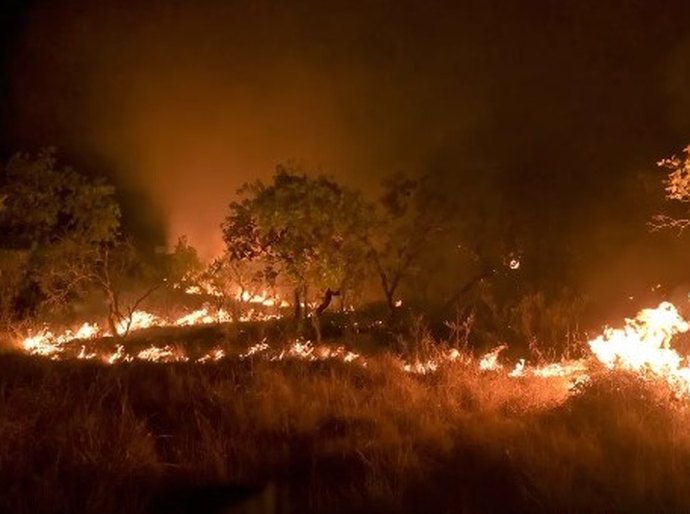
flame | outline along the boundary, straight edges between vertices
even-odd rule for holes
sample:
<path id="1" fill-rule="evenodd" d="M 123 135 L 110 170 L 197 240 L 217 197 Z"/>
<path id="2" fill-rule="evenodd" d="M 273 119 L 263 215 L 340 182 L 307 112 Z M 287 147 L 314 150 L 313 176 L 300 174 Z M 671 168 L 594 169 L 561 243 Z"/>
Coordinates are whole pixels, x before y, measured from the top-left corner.
<path id="1" fill-rule="evenodd" d="M 542 366 L 529 369 L 528 371 L 535 376 L 543 378 L 562 377 L 574 377 L 574 380 L 578 380 L 582 377 L 586 377 L 587 365 L 585 360 L 574 360 L 561 363 L 553 363 Z"/>
<path id="2" fill-rule="evenodd" d="M 498 363 L 497 359 L 500 353 L 506 349 L 507 349 L 507 345 L 500 345 L 487 353 L 480 359 L 479 364 L 479 369 L 483 371 L 492 371 L 501 369 L 502 365 Z"/>
<path id="3" fill-rule="evenodd" d="M 127 354 L 123 345 L 116 345 L 116 351 L 104 360 L 109 364 L 113 364 L 121 362 L 131 362 L 133 359 L 133 357 Z"/>
<path id="4" fill-rule="evenodd" d="M 284 308 L 289 307 L 289 302 L 282 300 L 278 294 L 270 295 L 265 290 L 260 293 L 253 293 L 238 287 L 234 296 L 235 300 L 245 303 L 249 303 L 260 304 L 266 307 L 279 307 Z M 177 283 L 172 286 L 176 289 L 184 289 L 185 294 L 192 295 L 199 295 L 212 296 L 221 298 L 227 295 L 210 283 L 202 280 L 193 285 L 185 286 L 181 283 Z"/>
<path id="5" fill-rule="evenodd" d="M 29 333 L 20 342 L 20 347 L 28 354 L 58 359 L 62 358 L 67 350 L 68 343 L 79 340 L 93 340 L 99 338 L 110 338 L 114 336 L 111 332 L 94 323 L 85 322 L 74 331 L 69 329 L 60 333 L 45 327 L 34 333 Z M 233 318 L 228 312 L 222 309 L 212 310 L 207 305 L 199 309 L 185 314 L 176 319 L 169 320 L 145 311 L 139 310 L 132 312 L 131 316 L 122 319 L 116 326 L 116 335 L 120 336 L 155 327 L 164 327 L 175 326 L 180 327 L 233 322 Z M 281 314 L 259 312 L 253 309 L 249 310 L 240 315 L 237 321 L 263 321 L 281 318 Z M 105 360 L 110 363 L 120 362 L 123 358 L 124 349 L 117 345 L 115 353 Z M 96 358 L 95 354 L 84 346 L 76 357 L 82 359 Z M 144 360 L 154 360 L 145 355 Z"/>
<path id="6" fill-rule="evenodd" d="M 62 353 L 64 345 L 71 341 L 83 339 L 92 339 L 98 336 L 100 329 L 97 325 L 86 322 L 83 324 L 74 332 L 67 330 L 61 334 L 57 335 L 45 327 L 36 334 L 28 336 L 22 341 L 22 347 L 30 354 L 44 356 L 55 356 Z"/>
<path id="7" fill-rule="evenodd" d="M 156 326 L 160 326 L 165 324 L 164 320 L 148 312 L 137 310 L 132 313 L 129 317 L 122 320 L 117 324 L 116 329 L 118 334 L 122 335 L 131 331 L 136 331 Z"/>
<path id="8" fill-rule="evenodd" d="M 283 308 L 289 307 L 289 303 L 285 300 L 281 300 L 279 295 L 269 295 L 265 290 L 257 294 L 253 294 L 248 291 L 238 288 L 235 298 L 237 300 L 246 303 L 260 304 L 266 307 L 273 307 L 277 306 Z"/>
<path id="9" fill-rule="evenodd" d="M 592 357 L 575 360 L 566 360 L 535 366 L 522 357 L 512 368 L 507 368 L 499 362 L 499 355 L 508 348 L 506 344 L 499 345 L 477 359 L 456 349 L 438 351 L 432 357 L 409 362 L 399 358 L 399 366 L 404 372 L 421 375 L 436 373 L 441 367 L 454 363 L 471 366 L 483 372 L 502 372 L 513 378 L 530 377 L 568 381 L 575 384 L 588 380 L 594 364 L 598 363 L 607 369 L 622 369 L 666 380 L 679 395 L 690 395 L 690 358 L 681 355 L 670 345 L 676 335 L 690 331 L 690 324 L 680 314 L 673 304 L 663 301 L 658 307 L 641 310 L 634 319 L 626 319 L 622 328 L 605 328 L 601 334 L 588 342 Z M 60 333 L 46 326 L 34 333 L 30 333 L 20 341 L 20 346 L 26 353 L 56 360 L 71 358 L 86 360 L 100 359 L 108 365 L 138 360 L 159 363 L 182 362 L 211 363 L 230 357 L 224 349 L 217 347 L 200 356 L 192 358 L 180 347 L 153 345 L 130 354 L 125 345 L 118 342 L 110 353 L 97 352 L 88 341 L 114 336 L 96 324 L 87 322 L 72 330 L 66 330 Z M 297 360 L 310 361 L 334 360 L 367 367 L 366 357 L 342 346 L 315 343 L 298 339 L 280 348 L 273 348 L 264 340 L 234 355 L 241 360 L 255 358 L 271 361 Z M 117 325 L 118 334 L 130 333 L 152 327 L 179 327 L 238 321 L 274 319 L 281 315 L 263 313 L 250 309 L 235 320 L 227 311 L 205 307 L 185 314 L 176 319 L 166 319 L 144 311 L 133 311 L 131 318 Z M 274 306 L 279 299 L 265 295 L 250 295 L 242 295 L 242 302 Z"/>
<path id="10" fill-rule="evenodd" d="M 616 329 L 608 328 L 599 336 L 589 342 L 589 346 L 596 358 L 608 369 L 621 369 L 643 373 L 648 373 L 666 380 L 680 393 L 686 394 L 690 393 L 690 369 L 687 364 L 688 360 L 671 347 L 671 341 L 674 336 L 689 331 L 690 325 L 681 316 L 674 305 L 668 302 L 662 302 L 656 309 L 643 309 L 634 319 L 626 319 L 624 327 Z"/>
<path id="11" fill-rule="evenodd" d="M 226 357 L 225 351 L 223 349 L 217 348 L 197 359 L 198 364 L 199 363 L 214 362 L 218 361 Z"/>
<path id="12" fill-rule="evenodd" d="M 524 358 L 521 358 L 516 364 L 514 369 L 508 374 L 512 377 L 514 377 L 523 376 L 524 374 L 525 366 L 526 362 Z"/>
<path id="13" fill-rule="evenodd" d="M 161 348 L 153 346 L 140 351 L 137 355 L 137 359 L 141 360 L 145 360 L 153 362 L 186 362 L 190 359 L 181 352 L 177 351 L 169 345 L 167 345 Z"/>
<path id="14" fill-rule="evenodd" d="M 189 326 L 205 324 L 210 324 L 225 321 L 228 316 L 226 312 L 221 309 L 216 312 L 215 316 L 212 315 L 207 307 L 202 308 L 182 316 L 172 323 L 176 326 Z"/>

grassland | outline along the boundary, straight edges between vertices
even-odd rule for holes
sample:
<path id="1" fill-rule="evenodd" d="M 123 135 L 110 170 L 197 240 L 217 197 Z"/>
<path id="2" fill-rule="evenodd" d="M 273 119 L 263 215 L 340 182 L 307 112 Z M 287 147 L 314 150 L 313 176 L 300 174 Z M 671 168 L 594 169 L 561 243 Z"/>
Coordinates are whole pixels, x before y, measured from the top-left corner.
<path id="1" fill-rule="evenodd" d="M 366 367 L 333 360 L 317 362 L 230 358 L 208 364 L 135 362 L 108 366 L 97 362 L 53 361 L 10 353 L 0 354 L 0 513 L 286 512 L 374 512 L 543 513 L 690 512 L 690 415 L 686 403 L 674 397 L 664 385 L 625 373 L 599 373 L 577 391 L 570 393 L 562 379 L 509 378 L 505 373 L 480 372 L 474 364 L 450 363 L 429 376 L 404 373 L 396 356 L 385 352 L 368 358 Z M 259 491 L 268 483 L 271 499 L 233 510 L 228 505 L 240 487 Z"/>

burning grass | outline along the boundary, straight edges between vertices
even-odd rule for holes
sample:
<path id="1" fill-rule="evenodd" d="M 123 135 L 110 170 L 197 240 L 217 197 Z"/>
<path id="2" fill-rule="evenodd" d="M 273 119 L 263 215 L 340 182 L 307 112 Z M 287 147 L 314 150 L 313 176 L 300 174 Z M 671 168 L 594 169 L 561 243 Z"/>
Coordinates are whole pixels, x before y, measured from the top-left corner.
<path id="1" fill-rule="evenodd" d="M 187 512 L 201 512 L 212 503 L 217 507 L 229 502 L 235 484 L 270 484 L 271 498 L 257 511 L 306 512 L 613 512 L 690 512 L 690 409 L 686 376 L 687 360 L 672 350 L 671 339 L 689 328 L 671 304 L 663 304 L 592 340 L 589 358 L 533 365 L 523 360 L 509 365 L 502 359 L 501 346 L 478 358 L 458 349 L 415 342 L 412 354 L 367 353 L 340 345 L 293 340 L 281 345 L 246 340 L 242 344 L 223 327 L 199 322 L 200 327 L 163 326 L 134 332 L 127 341 L 98 336 L 98 332 L 84 329 L 79 340 L 60 334 L 33 347 L 32 335 L 20 340 L 19 349 L 36 355 L 0 354 L 0 512 Z"/>

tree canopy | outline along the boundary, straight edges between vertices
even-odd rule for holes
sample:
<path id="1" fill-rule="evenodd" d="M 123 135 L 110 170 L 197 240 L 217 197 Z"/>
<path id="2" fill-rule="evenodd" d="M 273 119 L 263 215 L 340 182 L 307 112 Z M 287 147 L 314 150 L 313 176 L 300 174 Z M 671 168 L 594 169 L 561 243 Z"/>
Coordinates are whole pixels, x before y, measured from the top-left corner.
<path id="1" fill-rule="evenodd" d="M 20 153 L 13 156 L 0 170 L 0 195 L 3 199 L 4 208 L 0 213 L 0 265 L 5 280 L 12 276 L 12 285 L 3 281 L 5 298 L 12 298 L 12 304 L 21 303 L 20 309 L 34 309 L 39 301 L 50 295 L 65 295 L 75 285 L 67 270 L 77 263 L 90 259 L 101 245 L 113 244 L 118 237 L 120 222 L 120 209 L 114 197 L 115 189 L 104 181 L 91 179 L 69 167 L 58 165 L 55 149 L 47 148 L 34 154 Z"/>
<path id="2" fill-rule="evenodd" d="M 279 165 L 269 185 L 260 181 L 245 185 L 239 192 L 243 198 L 230 205 L 229 213 L 222 226 L 228 260 L 235 261 L 261 262 L 259 274 L 266 283 L 284 285 L 292 288 L 297 305 L 306 305 L 330 291 L 349 292 L 355 290 L 363 275 L 367 260 L 366 234 L 372 215 L 371 208 L 359 193 L 345 188 L 326 176 L 309 177 L 296 164 Z"/>

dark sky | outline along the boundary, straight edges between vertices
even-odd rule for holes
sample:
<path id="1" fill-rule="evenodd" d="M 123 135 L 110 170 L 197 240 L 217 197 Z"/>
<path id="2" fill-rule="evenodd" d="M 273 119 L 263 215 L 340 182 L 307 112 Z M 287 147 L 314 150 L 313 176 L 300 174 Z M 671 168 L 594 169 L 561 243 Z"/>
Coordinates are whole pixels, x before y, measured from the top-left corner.
<path id="1" fill-rule="evenodd" d="M 658 279 L 678 281 L 688 275 L 685 243 L 672 237 L 647 234 L 644 224 L 659 198 L 657 160 L 690 144 L 690 3 L 677 1 L 404 1 L 144 1 L 1 0 L 4 80 L 0 92 L 0 125 L 3 154 L 55 144 L 70 161 L 117 180 L 142 224 L 173 237 L 184 232 L 207 254 L 219 250 L 218 225 L 237 186 L 254 177 L 268 177 L 277 163 L 295 157 L 353 184 L 370 189 L 387 172 L 435 168 L 462 183 L 489 176 L 492 188 L 509 203 L 514 223 L 543 238 L 545 245 L 575 251 L 583 283 L 594 289 L 608 283 L 619 297 Z"/>

